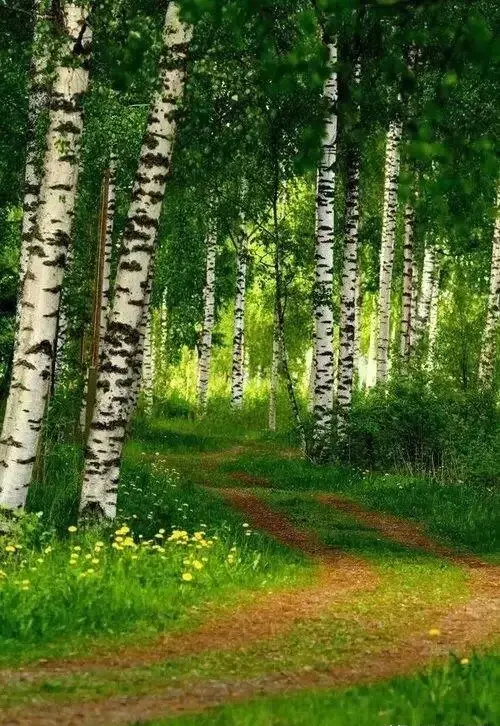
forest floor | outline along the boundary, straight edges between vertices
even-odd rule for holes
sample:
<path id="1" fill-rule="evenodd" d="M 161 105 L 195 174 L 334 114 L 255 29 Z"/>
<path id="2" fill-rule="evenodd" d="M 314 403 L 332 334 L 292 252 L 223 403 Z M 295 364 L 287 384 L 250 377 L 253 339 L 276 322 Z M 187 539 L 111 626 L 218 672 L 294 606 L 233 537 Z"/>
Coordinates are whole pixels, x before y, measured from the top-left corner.
<path id="1" fill-rule="evenodd" d="M 198 618 L 181 629 L 134 641 L 100 643 L 74 655 L 53 656 L 0 670 L 0 688 L 5 694 L 0 724 L 24 726 L 143 724 L 180 726 L 214 724 L 272 726 L 412 723 L 493 724 L 498 715 L 495 696 L 499 671 L 492 654 L 500 623 L 500 568 L 492 561 L 490 548 L 482 553 L 474 545 L 478 521 L 457 530 L 453 507 L 431 500 L 419 521 L 408 517 L 409 502 L 402 488 L 380 475 L 373 487 L 347 472 L 314 468 L 300 460 L 295 450 L 267 440 L 211 441 L 159 426 L 155 435 L 131 444 L 129 454 L 158 471 L 175 469 L 194 493 L 214 499 L 221 512 L 237 512 L 250 532 L 262 532 L 302 558 L 305 572 L 273 586 L 247 589 L 221 606 L 202 607 Z M 382 512 L 372 505 L 377 492 Z M 443 491 L 435 496 L 447 498 L 451 494 Z M 469 495 L 459 492 L 460 501 Z"/>

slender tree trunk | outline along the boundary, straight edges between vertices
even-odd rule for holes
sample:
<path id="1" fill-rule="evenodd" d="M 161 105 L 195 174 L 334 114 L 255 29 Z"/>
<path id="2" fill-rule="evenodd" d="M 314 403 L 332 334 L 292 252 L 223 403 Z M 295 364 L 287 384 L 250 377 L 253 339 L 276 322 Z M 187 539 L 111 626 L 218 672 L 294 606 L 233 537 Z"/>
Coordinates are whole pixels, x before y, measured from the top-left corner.
<path id="1" fill-rule="evenodd" d="M 376 382 L 377 348 L 377 311 L 374 309 L 371 314 L 370 329 L 369 346 L 366 369 L 365 385 L 367 389 L 372 388 Z"/>
<path id="2" fill-rule="evenodd" d="M 19 328 L 19 341 L 13 366 L 13 378 L 9 395 L 8 416 L 4 421 L 0 449 L 0 505 L 15 508 L 24 505 L 36 457 L 54 360 L 58 309 L 68 246 L 71 232 L 78 174 L 78 150 L 83 124 L 81 99 L 88 86 L 88 58 L 91 36 L 86 24 L 86 9 L 69 3 L 64 9 L 65 38 L 64 57 L 56 71 L 50 107 L 50 118 L 43 169 L 43 179 L 40 195 L 40 203 L 33 240 L 27 249 L 29 259 L 23 289 Z"/>
<path id="3" fill-rule="evenodd" d="M 320 461 L 328 456 L 329 440 L 332 424 L 334 375 L 333 330 L 333 262 L 335 174 L 337 131 L 337 110 L 338 90 L 337 73 L 335 67 L 337 60 L 337 46 L 335 40 L 328 45 L 331 70 L 330 75 L 325 84 L 323 95 L 328 107 L 325 120 L 325 132 L 322 144 L 322 154 L 317 176 L 316 219 L 315 284 L 313 304 L 314 332 L 313 342 L 315 366 L 314 397 L 313 411 L 314 423 L 312 450 L 313 456 Z"/>
<path id="4" fill-rule="evenodd" d="M 204 316 L 200 350 L 198 393 L 199 406 L 202 413 L 206 412 L 208 388 L 210 374 L 212 347 L 212 338 L 214 323 L 215 297 L 216 263 L 217 239 L 212 231 L 208 233 L 206 240 L 206 280 L 203 293 L 204 309 Z"/>
<path id="5" fill-rule="evenodd" d="M 86 440 L 92 419 L 96 392 L 95 387 L 97 374 L 101 358 L 110 306 L 110 282 L 115 204 L 115 190 L 116 158 L 112 155 L 109 168 L 105 172 L 101 189 L 98 243 L 96 259 L 96 268 L 92 317 L 92 334 L 89 366 L 85 374 L 84 392 L 80 417 L 80 427 L 84 434 L 84 440 Z M 89 379 L 92 384 L 89 388 Z"/>
<path id="6" fill-rule="evenodd" d="M 439 303 L 439 295 L 440 291 L 439 286 L 439 271 L 434 276 L 432 287 L 429 321 L 429 335 L 427 359 L 427 364 L 429 369 L 432 370 L 434 363 L 434 352 L 437 334 Z"/>
<path id="7" fill-rule="evenodd" d="M 433 288 L 435 278 L 437 271 L 437 260 L 436 251 L 433 246 L 426 244 L 425 248 L 421 284 L 417 308 L 416 331 L 416 336 L 415 343 L 418 345 L 428 333 Z"/>
<path id="8" fill-rule="evenodd" d="M 272 359 L 271 363 L 270 386 L 268 428 L 272 431 L 276 431 L 277 419 L 277 400 L 279 373 L 281 352 L 280 339 L 279 324 L 277 312 L 275 307 L 273 322 Z"/>
<path id="9" fill-rule="evenodd" d="M 490 384 L 493 378 L 495 365 L 496 349 L 496 345 L 500 316 L 500 186 L 497 193 L 496 210 L 496 215 L 493 238 L 491 267 L 490 274 L 490 290 L 488 300 L 487 314 L 480 357 L 479 372 L 480 380 L 485 384 Z"/>
<path id="10" fill-rule="evenodd" d="M 247 253 L 243 234 L 238 241 L 237 257 L 236 291 L 234 323 L 233 350 L 231 384 L 231 407 L 236 410 L 241 409 L 243 402 L 244 370 L 244 334 L 246 290 Z"/>
<path id="11" fill-rule="evenodd" d="M 154 360 L 152 346 L 152 312 L 150 304 L 150 295 L 145 307 L 144 322 L 143 347 L 141 379 L 141 385 L 144 396 L 145 408 L 146 413 L 150 416 L 153 406 L 153 392 L 154 370 Z"/>
<path id="12" fill-rule="evenodd" d="M 343 263 L 340 320 L 340 335 L 337 398 L 342 414 L 338 421 L 344 418 L 351 404 L 354 378 L 354 366 L 356 335 L 356 315 L 358 280 L 358 239 L 359 217 L 359 156 L 356 150 L 352 150 L 348 165 L 347 185 L 346 226 L 343 255 Z"/>
<path id="13" fill-rule="evenodd" d="M 139 331 L 145 304 L 148 277 L 156 244 L 158 226 L 170 164 L 176 124 L 176 115 L 185 82 L 187 53 L 191 30 L 180 21 L 177 5 L 171 1 L 167 9 L 164 36 L 164 55 L 161 63 L 162 73 L 161 89 L 155 96 L 150 112 L 133 189 L 131 203 L 123 238 L 124 247 L 117 271 L 114 300 L 108 323 L 103 351 L 94 416 L 87 446 L 81 502 L 81 513 L 114 518 L 115 514 L 122 449 L 130 414 L 128 410 L 129 390 L 133 379 L 131 373 L 139 338 Z"/>
<path id="14" fill-rule="evenodd" d="M 383 382 L 387 379 L 390 335 L 390 306 L 394 253 L 398 199 L 398 182 L 400 166 L 400 143 L 402 128 L 400 122 L 392 122 L 387 137 L 386 153 L 382 237 L 380 259 L 378 314 L 377 356 L 377 382 Z"/>
<path id="15" fill-rule="evenodd" d="M 361 278 L 361 272 L 358 257 L 358 263 L 356 283 L 355 300 L 356 309 L 355 312 L 355 325 L 354 348 L 354 358 L 353 363 L 354 381 L 358 376 L 358 388 L 359 386 L 359 371 L 361 356 L 361 320 L 363 305 L 363 294 Z"/>
<path id="16" fill-rule="evenodd" d="M 414 270 L 414 236 L 415 214 L 413 204 L 408 202 L 405 209 L 404 237 L 403 254 L 403 285 L 402 300 L 400 352 L 401 356 L 404 360 L 408 360 L 410 355 L 411 347 L 411 334 L 413 322 L 412 319 L 414 282 L 413 278 Z"/>
<path id="17" fill-rule="evenodd" d="M 420 279 L 419 268 L 414 254 L 414 258 L 412 264 L 412 277 L 411 300 L 410 325 L 409 334 L 409 357 L 411 357 L 414 349 L 417 332 L 417 319 L 418 301 L 420 285 Z"/>

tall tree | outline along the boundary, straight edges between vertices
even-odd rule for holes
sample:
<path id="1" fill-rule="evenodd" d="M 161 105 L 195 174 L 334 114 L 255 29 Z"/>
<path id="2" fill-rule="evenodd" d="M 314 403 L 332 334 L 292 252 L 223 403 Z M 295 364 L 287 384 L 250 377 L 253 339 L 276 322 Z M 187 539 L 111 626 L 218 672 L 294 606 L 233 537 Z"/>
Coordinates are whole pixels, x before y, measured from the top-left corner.
<path id="1" fill-rule="evenodd" d="M 351 404 L 355 369 L 354 369 L 356 349 L 357 305 L 359 294 L 358 250 L 359 212 L 359 192 L 360 170 L 359 147 L 355 144 L 348 150 L 347 175 L 347 190 L 345 232 L 343 251 L 343 263 L 340 308 L 340 329 L 337 398 L 343 417 Z M 356 61 L 353 80 L 356 85 L 360 84 L 361 67 L 359 61 Z"/>
<path id="2" fill-rule="evenodd" d="M 414 271 L 415 267 L 414 254 L 414 244 L 415 212 L 413 203 L 408 201 L 405 208 L 404 219 L 403 267 L 403 281 L 401 319 L 400 344 L 400 353 L 403 359 L 408 360 L 411 349 L 411 339 L 412 327 L 414 323 L 412 314 L 414 309 L 413 301 L 414 295 Z"/>
<path id="3" fill-rule="evenodd" d="M 245 326 L 246 283 L 247 265 L 247 253 L 245 232 L 241 229 L 236 240 L 236 291 L 234 317 L 233 349 L 231 379 L 231 406 L 236 410 L 241 408 L 243 404 L 244 382 L 244 348 Z"/>
<path id="4" fill-rule="evenodd" d="M 337 140 L 337 112 L 338 88 L 336 64 L 337 60 L 337 39 L 324 37 L 328 50 L 330 72 L 325 84 L 323 94 L 326 108 L 324 137 L 322 143 L 322 153 L 317 175 L 316 218 L 315 283 L 313 298 L 314 340 L 314 396 L 313 409 L 314 425 L 312 447 L 313 456 L 318 459 L 323 459 L 328 455 L 330 434 L 332 423 L 334 376 L 333 330 L 333 264 L 335 171 Z"/>
<path id="5" fill-rule="evenodd" d="M 420 345 L 423 340 L 428 336 L 432 297 L 438 268 L 438 264 L 436 248 L 427 241 L 425 245 L 424 257 L 420 289 L 417 307 L 415 345 Z"/>
<path id="6" fill-rule="evenodd" d="M 80 507 L 83 514 L 113 518 L 115 514 L 122 449 L 130 413 L 127 409 L 132 366 L 139 339 L 139 329 L 144 311 L 147 283 L 156 244 L 158 225 L 168 177 L 175 134 L 177 110 L 184 90 L 188 47 L 191 34 L 191 28 L 181 21 L 176 3 L 170 2 L 167 10 L 163 35 L 164 49 L 161 64 L 161 87 L 153 99 L 132 192 L 132 199 L 123 236 L 123 249 L 116 276 L 114 300 L 108 323 L 98 384 L 96 405 L 86 452 L 83 484 Z"/>
<path id="7" fill-rule="evenodd" d="M 376 374 L 377 382 L 383 382 L 387 379 L 389 358 L 390 328 L 390 311 L 391 295 L 398 202 L 398 183 L 400 167 L 400 143 L 402 131 L 402 124 L 398 121 L 392 121 L 387 135 L 385 165 L 382 232 L 380 259 L 378 311 L 377 348 L 377 370 Z"/>
<path id="8" fill-rule="evenodd" d="M 36 228 L 31 244 L 27 246 L 28 264 L 22 291 L 21 311 L 19 318 L 19 340 L 13 367 L 13 376 L 0 445 L 0 504 L 13 508 L 24 505 L 35 461 L 50 383 L 55 351 L 57 319 L 68 245 L 70 239 L 78 177 L 78 153 L 83 124 L 81 100 L 88 86 L 88 60 L 90 51 L 91 33 L 87 23 L 88 7 L 69 3 L 63 7 L 61 20 L 64 33 L 64 43 L 61 60 L 56 69 L 50 104 L 50 115 Z"/>
<path id="9" fill-rule="evenodd" d="M 500 317 L 500 185 L 497 192 L 496 207 L 496 212 L 493 237 L 491 265 L 490 272 L 490 287 L 488 301 L 487 314 L 480 359 L 479 374 L 481 381 L 486 384 L 491 383 L 494 371 L 496 348 L 496 342 Z"/>
<path id="10" fill-rule="evenodd" d="M 205 244 L 206 266 L 206 278 L 203 293 L 203 301 L 204 313 L 203 326 L 201 335 L 199 369 L 198 394 L 198 401 L 201 412 L 205 412 L 207 404 L 208 382 L 209 384 L 212 348 L 212 337 L 214 324 L 215 302 L 216 261 L 217 243 L 217 238 L 214 231 L 210 230 L 207 235 Z"/>

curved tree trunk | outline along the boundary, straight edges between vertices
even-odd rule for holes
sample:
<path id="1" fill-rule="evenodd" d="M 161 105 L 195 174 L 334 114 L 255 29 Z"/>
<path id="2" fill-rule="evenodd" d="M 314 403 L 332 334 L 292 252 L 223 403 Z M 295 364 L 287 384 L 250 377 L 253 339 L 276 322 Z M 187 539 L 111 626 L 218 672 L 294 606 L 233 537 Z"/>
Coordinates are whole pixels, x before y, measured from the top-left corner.
<path id="1" fill-rule="evenodd" d="M 400 352 L 401 356 L 404 360 L 408 360 L 411 352 L 411 340 L 413 303 L 414 283 L 413 275 L 414 273 L 414 236 L 415 214 L 413 204 L 408 202 L 405 209 L 404 235 L 403 256 L 403 286 L 402 299 Z"/>
<path id="2" fill-rule="evenodd" d="M 387 137 L 385 167 L 382 237 L 380 260 L 378 315 L 377 356 L 377 371 L 376 376 L 377 382 L 383 382 L 387 379 L 390 335 L 390 311 L 391 293 L 398 198 L 398 182 L 400 166 L 400 151 L 399 147 L 403 128 L 399 122 L 392 122 Z"/>
<path id="3" fill-rule="evenodd" d="M 480 359 L 479 370 L 479 376 L 481 381 L 486 384 L 491 383 L 493 376 L 495 364 L 496 345 L 500 316 L 500 187 L 497 194 L 496 209 L 496 215 L 493 238 L 492 251 L 492 257 L 490 273 L 490 290 L 488 300 L 487 314 Z"/>
<path id="4" fill-rule="evenodd" d="M 199 374 L 198 389 L 198 400 L 200 409 L 202 413 L 206 412 L 208 388 L 210 373 L 212 346 L 212 335 L 214 326 L 216 263 L 217 239 L 213 232 L 209 232 L 206 239 L 206 280 L 203 293 L 204 309 L 204 317 L 200 348 Z"/>
<path id="5" fill-rule="evenodd" d="M 64 7 L 65 43 L 61 64 L 57 67 L 50 105 L 50 117 L 43 168 L 43 178 L 40 194 L 40 203 L 33 240 L 27 249 L 29 260 L 22 293 L 22 301 L 19 325 L 19 341 L 13 366 L 13 378 L 9 394 L 8 415 L 4 422 L 0 446 L 4 449 L 0 454 L 0 504 L 12 508 L 23 506 L 33 471 L 50 383 L 55 351 L 57 319 L 68 245 L 70 239 L 78 176 L 78 149 L 83 126 L 81 99 L 88 86 L 88 56 L 90 49 L 91 34 L 86 25 L 87 10 L 71 3 Z"/>
<path id="6" fill-rule="evenodd" d="M 246 285 L 247 255 L 244 237 L 243 234 L 238 241 L 237 256 L 236 292 L 234 320 L 233 350 L 231 384 L 231 405 L 233 409 L 237 410 L 241 408 L 243 404 L 244 372 L 244 329 L 245 319 Z"/>
<path id="7" fill-rule="evenodd" d="M 332 69 L 325 85 L 323 95 L 328 107 L 325 122 L 325 132 L 322 144 L 322 154 L 317 176 L 316 219 L 315 282 L 313 305 L 314 331 L 313 345 L 315 366 L 313 414 L 314 424 L 312 447 L 313 456 L 318 459 L 323 459 L 328 456 L 329 442 L 332 424 L 334 375 L 333 330 L 333 262 L 335 174 L 337 129 L 337 110 L 338 90 L 337 73 L 335 67 L 337 60 L 337 48 L 336 41 L 328 43 L 329 59 Z"/>
<path id="8" fill-rule="evenodd" d="M 187 53 L 191 30 L 180 21 L 177 5 L 171 1 L 167 9 L 164 36 L 165 49 L 161 63 L 161 88 L 154 98 L 150 112 L 133 189 L 131 203 L 123 238 L 123 249 L 116 276 L 114 301 L 108 322 L 98 384 L 96 405 L 87 446 L 80 511 L 97 516 L 115 517 L 116 503 L 122 449 L 130 414 L 127 409 L 132 368 L 139 339 L 139 329 L 144 309 L 148 277 L 156 244 L 157 232 L 170 164 L 176 124 L 176 114 L 185 84 Z"/>

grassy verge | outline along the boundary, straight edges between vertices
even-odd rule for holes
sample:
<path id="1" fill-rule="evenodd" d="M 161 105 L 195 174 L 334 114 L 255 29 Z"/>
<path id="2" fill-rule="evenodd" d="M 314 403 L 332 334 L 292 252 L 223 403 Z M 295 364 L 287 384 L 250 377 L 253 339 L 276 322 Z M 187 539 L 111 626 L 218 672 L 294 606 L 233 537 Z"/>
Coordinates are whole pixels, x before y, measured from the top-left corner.
<path id="1" fill-rule="evenodd" d="M 500 721 L 500 708 L 497 696 L 500 683 L 500 667 L 498 658 L 491 655 L 471 657 L 466 664 L 452 657 L 444 667 L 435 667 L 411 678 L 399 678 L 371 686 L 352 688 L 340 691 L 298 693 L 292 696 L 254 700 L 241 705 L 229 706 L 194 716 L 156 720 L 147 726 L 312 726 L 387 726 L 391 724 L 449 726 L 491 726 Z"/>

